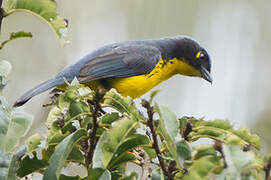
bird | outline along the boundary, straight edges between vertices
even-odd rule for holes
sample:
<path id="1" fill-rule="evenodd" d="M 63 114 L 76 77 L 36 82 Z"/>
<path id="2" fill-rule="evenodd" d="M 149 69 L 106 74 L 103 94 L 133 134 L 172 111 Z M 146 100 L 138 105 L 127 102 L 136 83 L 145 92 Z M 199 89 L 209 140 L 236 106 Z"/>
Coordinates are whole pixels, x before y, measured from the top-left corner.
<path id="1" fill-rule="evenodd" d="M 84 84 L 92 89 L 97 88 L 100 84 L 103 88 L 108 89 L 115 88 L 122 96 L 129 96 L 134 99 L 139 97 L 151 90 L 155 86 L 175 75 L 182 75 L 186 76 L 199 77 L 211 83 L 212 83 L 211 68 L 211 60 L 207 51 L 195 40 L 188 36 L 179 35 L 172 37 L 167 37 L 156 39 L 138 40 L 118 42 L 101 47 L 91 52 L 73 64 L 69 65 L 56 75 L 50 79 L 36 86 L 25 93 L 14 103 L 13 107 L 18 107 L 23 105 L 33 97 L 47 90 L 54 88 L 63 90 L 67 85 L 67 81 L 71 82 L 76 77 L 80 83 Z"/>

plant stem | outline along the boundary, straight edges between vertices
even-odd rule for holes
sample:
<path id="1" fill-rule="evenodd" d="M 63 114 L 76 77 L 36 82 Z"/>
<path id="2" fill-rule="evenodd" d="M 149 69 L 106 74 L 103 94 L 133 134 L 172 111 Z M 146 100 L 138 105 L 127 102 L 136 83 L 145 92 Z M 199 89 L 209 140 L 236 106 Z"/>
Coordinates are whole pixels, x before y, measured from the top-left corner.
<path id="1" fill-rule="evenodd" d="M 96 135 L 98 127 L 99 127 L 98 120 L 99 111 L 101 111 L 100 101 L 103 99 L 105 92 L 99 88 L 98 89 L 94 97 L 94 101 L 93 103 L 94 109 L 92 117 L 93 117 L 93 126 L 91 132 L 90 130 L 89 141 L 89 147 L 88 152 L 85 159 L 85 163 L 87 168 L 89 168 L 89 165 L 92 164 L 92 161 L 96 145 L 97 144 Z"/>
<path id="2" fill-rule="evenodd" d="M 192 133 L 192 127 L 193 127 L 191 122 L 187 121 L 189 122 L 187 122 L 182 135 L 183 135 L 183 137 L 186 141 L 190 141 L 189 140 L 188 136 L 191 131 Z"/>
<path id="3" fill-rule="evenodd" d="M 264 167 L 265 175 L 265 180 L 269 180 L 271 167 L 271 161 L 270 161 L 266 163 Z"/>
<path id="4" fill-rule="evenodd" d="M 159 147 L 158 142 L 157 136 L 155 130 L 153 120 L 153 107 L 150 106 L 149 102 L 143 99 L 142 101 L 142 105 L 145 109 L 146 108 L 148 116 L 147 126 L 150 128 L 153 141 L 153 146 L 157 155 L 159 162 L 161 168 L 164 174 L 168 179 L 172 179 L 169 173 L 168 172 L 163 159 L 162 158 L 162 154 Z"/>
<path id="5" fill-rule="evenodd" d="M 92 160 L 96 144 L 96 133 L 98 128 L 98 124 L 97 119 L 98 111 L 96 107 L 95 108 L 93 114 L 93 127 L 91 132 L 90 133 L 89 145 L 89 149 L 86 159 L 86 165 L 88 169 L 89 166 L 92 162 Z"/>
<path id="6" fill-rule="evenodd" d="M 173 179 L 176 173 L 178 172 L 176 168 L 176 161 L 170 161 L 168 168 L 168 173 L 170 176 L 169 180 L 170 179 Z"/>
<path id="7" fill-rule="evenodd" d="M 223 160 L 224 169 L 225 168 L 229 167 L 228 166 L 226 161 L 225 156 L 223 152 L 222 146 L 222 142 L 217 140 L 216 142 L 215 140 L 214 149 L 216 150 L 220 153 Z"/>
<path id="8" fill-rule="evenodd" d="M 147 180 L 151 178 L 151 170 L 150 166 L 151 162 L 149 157 L 148 156 L 143 150 L 139 149 L 135 149 L 134 151 L 133 149 L 133 153 L 137 156 L 137 158 L 140 163 L 139 165 L 141 166 L 142 171 L 141 175 L 140 180 Z"/>
<path id="9" fill-rule="evenodd" d="M 4 16 L 5 12 L 3 8 L 2 7 L 3 0 L 0 0 L 0 31 L 1 33 L 2 21 L 2 20 Z"/>

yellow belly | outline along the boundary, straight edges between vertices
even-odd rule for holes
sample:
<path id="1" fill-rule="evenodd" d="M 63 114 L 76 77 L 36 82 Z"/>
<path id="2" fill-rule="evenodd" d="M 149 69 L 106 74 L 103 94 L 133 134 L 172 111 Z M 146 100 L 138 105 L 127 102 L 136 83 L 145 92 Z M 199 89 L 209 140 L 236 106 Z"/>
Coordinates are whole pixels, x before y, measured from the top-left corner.
<path id="1" fill-rule="evenodd" d="M 122 78 L 111 78 L 107 80 L 109 82 L 110 86 L 109 88 L 115 88 L 118 92 L 124 96 L 129 96 L 134 99 L 141 96 L 150 90 L 154 87 L 161 82 L 161 80 L 157 78 L 153 77 L 149 77 L 146 75 L 141 75 L 137 76 Z M 93 90 L 97 90 L 99 83 L 98 81 L 90 81 L 92 82 L 87 82 L 83 84 L 87 86 Z M 67 86 L 66 84 L 64 85 L 58 86 L 57 89 L 61 90 L 65 90 Z"/>
<path id="2" fill-rule="evenodd" d="M 124 96 L 129 96 L 133 98 L 134 99 L 141 96 L 149 91 L 154 87 L 163 81 L 164 81 L 164 79 L 158 76 L 155 76 L 149 77 L 146 75 L 140 75 L 138 76 L 128 77 L 124 78 L 112 79 L 112 87 L 116 89 L 118 92 Z"/>

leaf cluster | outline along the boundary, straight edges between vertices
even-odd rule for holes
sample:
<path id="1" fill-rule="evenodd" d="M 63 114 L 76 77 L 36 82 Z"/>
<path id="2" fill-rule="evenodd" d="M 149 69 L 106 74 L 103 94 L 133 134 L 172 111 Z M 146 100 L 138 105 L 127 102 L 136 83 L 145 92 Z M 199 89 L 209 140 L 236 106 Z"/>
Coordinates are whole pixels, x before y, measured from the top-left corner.
<path id="1" fill-rule="evenodd" d="M 113 89 L 107 92 L 102 89 L 94 91 L 83 85 L 77 84 L 68 87 L 66 91 L 59 95 L 50 112 L 46 123 L 48 130 L 47 138 L 37 134 L 30 137 L 27 141 L 24 155 L 17 160 L 13 173 L 22 178 L 35 172 L 43 174 L 44 179 L 136 179 L 149 176 L 153 179 L 182 179 L 186 180 L 201 179 L 264 179 L 260 172 L 265 173 L 270 160 L 262 157 L 258 154 L 259 144 L 259 138 L 251 133 L 245 127 L 235 130 L 229 122 L 221 120 L 207 121 L 190 117 L 179 118 L 167 108 L 156 104 L 152 106 L 149 101 L 143 100 L 142 105 L 147 110 L 139 111 L 132 99 L 123 97 Z M 75 163 L 85 168 L 88 173 L 85 177 L 75 176 L 70 177 L 66 174 L 62 174 L 62 169 L 70 163 Z M 214 143 L 195 145 L 190 144 L 201 138 L 207 138 L 212 139 Z M 132 164 L 142 170 L 127 174 L 127 164 Z"/>

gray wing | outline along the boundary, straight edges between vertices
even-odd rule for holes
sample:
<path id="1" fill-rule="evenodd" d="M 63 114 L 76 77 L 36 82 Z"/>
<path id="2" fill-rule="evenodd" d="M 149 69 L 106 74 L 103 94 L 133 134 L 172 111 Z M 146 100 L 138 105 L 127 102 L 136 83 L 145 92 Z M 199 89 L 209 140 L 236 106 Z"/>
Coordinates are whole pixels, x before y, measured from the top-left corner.
<path id="1" fill-rule="evenodd" d="M 82 82 L 90 81 L 107 78 L 118 77 L 126 77 L 138 75 L 148 74 L 153 70 L 157 63 L 161 58 L 161 52 L 156 48 L 151 46 L 141 45 L 126 45 L 128 46 L 123 46 L 115 48 L 108 52 L 104 54 L 95 57 L 86 62 L 80 71 L 79 81 Z"/>

